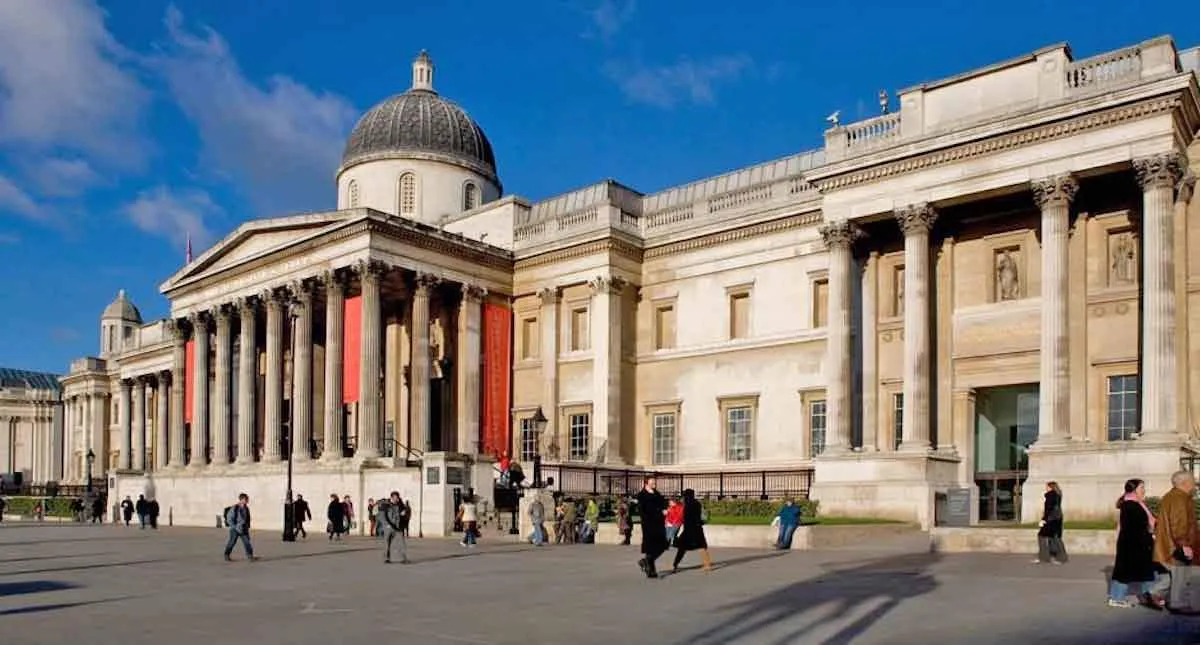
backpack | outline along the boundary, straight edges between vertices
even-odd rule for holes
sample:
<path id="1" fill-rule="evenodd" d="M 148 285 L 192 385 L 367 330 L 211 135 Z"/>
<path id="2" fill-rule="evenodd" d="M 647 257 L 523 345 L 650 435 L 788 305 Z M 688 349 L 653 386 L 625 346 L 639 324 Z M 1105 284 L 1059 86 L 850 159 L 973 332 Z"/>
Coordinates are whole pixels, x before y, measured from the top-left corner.
<path id="1" fill-rule="evenodd" d="M 235 506 L 228 506 L 224 508 L 223 515 L 224 523 L 225 527 L 232 528 L 236 522 L 235 510 Z"/>

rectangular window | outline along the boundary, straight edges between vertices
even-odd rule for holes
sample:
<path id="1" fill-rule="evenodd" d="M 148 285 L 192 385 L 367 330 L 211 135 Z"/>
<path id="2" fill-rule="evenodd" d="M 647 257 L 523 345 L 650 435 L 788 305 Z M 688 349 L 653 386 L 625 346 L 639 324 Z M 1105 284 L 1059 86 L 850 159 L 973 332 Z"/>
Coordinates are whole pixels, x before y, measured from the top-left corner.
<path id="1" fill-rule="evenodd" d="M 569 459 L 573 461 L 583 461 L 588 459 L 590 450 L 590 413 L 578 413 L 569 415 L 568 421 L 569 427 Z"/>
<path id="2" fill-rule="evenodd" d="M 589 327 L 588 322 L 588 308 L 578 308 L 571 311 L 571 320 L 569 346 L 571 351 L 582 351 L 587 349 L 589 345 L 588 340 Z"/>
<path id="3" fill-rule="evenodd" d="M 750 315 L 750 293 L 747 291 L 730 294 L 729 299 L 729 321 L 730 339 L 736 339 L 749 337 Z"/>
<path id="4" fill-rule="evenodd" d="M 540 336 L 540 331 L 537 317 L 522 320 L 521 331 L 521 357 L 525 360 L 535 359 L 539 356 Z"/>
<path id="5" fill-rule="evenodd" d="M 826 445 L 826 401 L 822 400 L 814 400 L 810 405 L 809 413 L 811 454 L 814 458 L 824 452 Z"/>
<path id="6" fill-rule="evenodd" d="M 674 305 L 661 305 L 655 308 L 654 333 L 655 349 L 657 350 L 673 348 L 675 346 L 676 320 L 675 309 Z"/>
<path id="7" fill-rule="evenodd" d="M 729 407 L 726 411 L 726 461 L 737 462 L 749 461 L 752 457 L 752 437 L 753 411 L 750 406 Z"/>
<path id="8" fill-rule="evenodd" d="M 537 435 L 532 418 L 523 418 L 520 422 L 520 461 L 532 461 L 538 449 L 537 442 Z"/>
<path id="9" fill-rule="evenodd" d="M 902 442 L 903 412 L 904 406 L 904 396 L 901 392 L 893 395 L 893 420 L 894 442 L 894 449 L 898 450 Z"/>
<path id="10" fill-rule="evenodd" d="M 828 326 L 828 306 L 829 284 L 827 279 L 813 281 L 813 328 L 820 328 Z"/>
<path id="11" fill-rule="evenodd" d="M 653 461 L 654 465 L 672 465 L 676 463 L 676 416 L 674 412 L 657 413 L 652 416 L 652 427 Z"/>
<path id="12" fill-rule="evenodd" d="M 1109 441 L 1123 441 L 1132 439 L 1134 434 L 1139 432 L 1138 419 L 1138 375 L 1119 375 L 1107 377 L 1107 395 L 1108 417 L 1107 424 Z"/>

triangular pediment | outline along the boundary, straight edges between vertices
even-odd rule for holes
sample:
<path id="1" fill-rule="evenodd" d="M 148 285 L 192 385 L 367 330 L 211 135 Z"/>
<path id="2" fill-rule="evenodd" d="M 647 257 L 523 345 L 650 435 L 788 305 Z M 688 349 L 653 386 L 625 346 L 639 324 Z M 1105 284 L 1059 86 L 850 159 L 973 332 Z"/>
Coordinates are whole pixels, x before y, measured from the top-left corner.
<path id="1" fill-rule="evenodd" d="M 236 267 L 287 248 L 324 233 L 328 230 L 342 226 L 351 220 L 363 217 L 364 212 L 360 210 L 325 212 L 258 220 L 245 223 L 184 267 L 160 286 L 160 291 L 166 293 L 175 288 Z"/>

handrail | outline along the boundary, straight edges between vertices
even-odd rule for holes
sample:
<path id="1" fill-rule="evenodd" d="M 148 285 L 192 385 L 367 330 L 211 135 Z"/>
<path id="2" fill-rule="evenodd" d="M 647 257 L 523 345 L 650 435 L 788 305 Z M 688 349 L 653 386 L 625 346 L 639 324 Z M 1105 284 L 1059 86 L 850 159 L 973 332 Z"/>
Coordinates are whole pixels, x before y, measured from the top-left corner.
<path id="1" fill-rule="evenodd" d="M 404 451 L 406 462 L 410 456 L 415 456 L 415 461 L 423 461 L 424 452 L 414 448 L 411 448 L 404 444 L 393 438 L 389 440 Z"/>

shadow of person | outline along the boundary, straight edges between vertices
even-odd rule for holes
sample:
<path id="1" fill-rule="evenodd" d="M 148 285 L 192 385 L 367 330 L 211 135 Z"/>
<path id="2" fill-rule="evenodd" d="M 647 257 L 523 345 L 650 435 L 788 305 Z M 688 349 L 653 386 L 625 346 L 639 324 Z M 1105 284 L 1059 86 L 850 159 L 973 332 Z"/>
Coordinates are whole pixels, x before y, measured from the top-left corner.
<path id="1" fill-rule="evenodd" d="M 750 599 L 722 607 L 717 611 L 734 611 L 733 615 L 707 630 L 678 641 L 682 645 L 715 645 L 736 642 L 750 642 L 761 644 L 791 645 L 806 637 L 827 645 L 848 644 L 903 601 L 933 591 L 939 584 L 927 570 L 942 558 L 937 553 L 915 553 L 876 559 L 845 567 L 838 566 L 815 578 L 803 580 Z"/>

